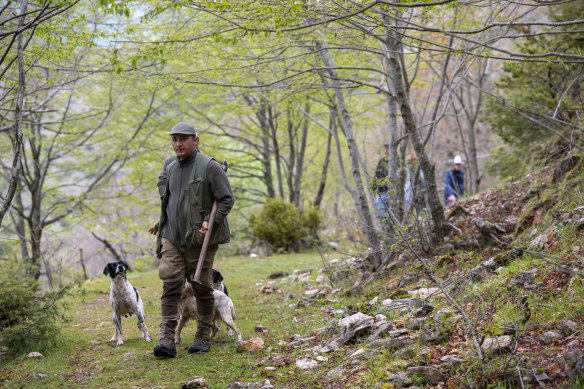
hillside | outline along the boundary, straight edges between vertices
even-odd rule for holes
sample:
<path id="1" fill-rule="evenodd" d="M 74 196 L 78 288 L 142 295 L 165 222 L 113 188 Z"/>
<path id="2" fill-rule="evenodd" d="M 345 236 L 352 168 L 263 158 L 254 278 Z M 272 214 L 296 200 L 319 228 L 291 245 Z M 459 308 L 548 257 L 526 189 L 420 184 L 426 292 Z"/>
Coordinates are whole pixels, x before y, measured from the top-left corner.
<path id="1" fill-rule="evenodd" d="M 145 343 L 140 337 L 133 318 L 123 319 L 125 344 L 118 347 L 108 342 L 113 330 L 108 299 L 109 281 L 104 277 L 88 282 L 77 290 L 69 309 L 70 322 L 64 324 L 63 341 L 59 347 L 38 358 L 5 355 L 0 368 L 0 383 L 7 388 L 73 387 L 90 388 L 163 388 L 196 387 L 195 377 L 203 377 L 207 388 L 397 388 L 401 387 L 470 388 L 520 387 L 583 388 L 584 351 L 584 301 L 583 268 L 584 206 L 582 156 L 547 152 L 540 167 L 532 171 L 524 180 L 488 190 L 463 201 L 446 212 L 453 229 L 442 244 L 427 250 L 409 250 L 404 242 L 380 271 L 372 272 L 367 259 L 338 252 L 329 252 L 321 259 L 318 254 L 283 255 L 265 258 L 232 257 L 216 261 L 236 307 L 238 325 L 245 339 L 261 337 L 267 347 L 255 352 L 238 352 L 234 340 L 219 332 L 208 355 L 191 356 L 181 347 L 175 360 L 157 360 L 152 354 L 153 343 Z M 160 282 L 155 271 L 128 274 L 130 280 L 143 296 L 149 332 L 156 339 L 160 310 Z M 182 334 L 188 346 L 194 330 L 192 321 Z"/>

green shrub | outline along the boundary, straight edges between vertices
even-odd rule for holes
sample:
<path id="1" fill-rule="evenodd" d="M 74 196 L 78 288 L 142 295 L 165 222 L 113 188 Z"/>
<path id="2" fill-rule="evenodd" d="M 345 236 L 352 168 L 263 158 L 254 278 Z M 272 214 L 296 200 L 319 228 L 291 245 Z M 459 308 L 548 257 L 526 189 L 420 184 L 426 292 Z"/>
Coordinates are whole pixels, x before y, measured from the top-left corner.
<path id="1" fill-rule="evenodd" d="M 271 198 L 266 200 L 259 214 L 250 216 L 250 225 L 253 236 L 262 242 L 270 245 L 273 249 L 297 252 L 303 246 L 309 247 L 317 238 L 317 233 L 322 223 L 322 216 L 319 210 L 313 207 L 301 213 L 296 206 L 281 199 L 275 198 Z"/>
<path id="2" fill-rule="evenodd" d="M 62 289 L 57 291 L 41 292 L 39 282 L 26 275 L 21 266 L 4 264 L 0 265 L 0 309 L 0 347 L 6 347 L 10 353 L 15 353 L 45 350 L 57 344 L 60 337 L 61 323 L 63 319 L 63 298 L 69 288 Z"/>

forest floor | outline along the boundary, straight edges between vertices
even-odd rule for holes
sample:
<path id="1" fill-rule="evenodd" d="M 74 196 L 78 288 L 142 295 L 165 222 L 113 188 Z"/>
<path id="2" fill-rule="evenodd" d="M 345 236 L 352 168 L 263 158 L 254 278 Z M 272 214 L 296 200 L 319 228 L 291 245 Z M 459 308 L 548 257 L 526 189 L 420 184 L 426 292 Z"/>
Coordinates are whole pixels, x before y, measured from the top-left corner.
<path id="1" fill-rule="evenodd" d="M 462 201 L 446 212 L 448 221 L 455 227 L 440 245 L 423 245 L 413 230 L 403 232 L 416 251 L 409 250 L 405 241 L 396 244 L 381 268 L 373 270 L 368 260 L 357 253 L 329 252 L 322 257 L 316 253 L 274 256 L 263 258 L 232 257 L 216 259 L 216 268 L 221 271 L 237 312 L 237 323 L 245 339 L 262 338 L 266 347 L 256 351 L 239 351 L 234 339 L 226 336 L 224 327 L 214 340 L 210 353 L 190 356 L 186 350 L 196 327 L 192 321 L 185 328 L 177 359 L 156 359 L 153 354 L 160 314 L 161 285 L 156 271 L 128 273 L 129 281 L 142 293 L 152 344 L 140 338 L 134 317 L 123 319 L 125 343 L 119 347 L 108 342 L 113 332 L 109 302 L 109 279 L 104 276 L 85 283 L 74 293 L 69 309 L 70 321 L 64 325 L 62 344 L 39 358 L 21 356 L 3 361 L 0 367 L 0 386 L 11 388 L 79 387 L 84 388 L 164 388 L 201 387 L 197 377 L 202 377 L 206 388 L 421 388 L 524 388 L 529 387 L 584 388 L 584 261 L 584 176 L 581 159 L 559 155 L 547 166 L 532 172 L 523 181 L 493 188 Z"/>

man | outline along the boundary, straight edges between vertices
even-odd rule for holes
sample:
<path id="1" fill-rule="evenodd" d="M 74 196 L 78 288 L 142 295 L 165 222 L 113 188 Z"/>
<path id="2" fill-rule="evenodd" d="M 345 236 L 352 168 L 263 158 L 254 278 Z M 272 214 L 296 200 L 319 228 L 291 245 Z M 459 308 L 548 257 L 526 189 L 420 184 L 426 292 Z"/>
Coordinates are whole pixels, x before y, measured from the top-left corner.
<path id="1" fill-rule="evenodd" d="M 154 347 L 154 355 L 158 357 L 176 357 L 176 349 L 174 340 L 181 292 L 186 279 L 194 273 L 208 225 L 213 199 L 219 203 L 200 279 L 203 284 L 211 285 L 214 256 L 220 244 L 229 242 L 230 237 L 229 228 L 226 217 L 234 203 L 233 193 L 226 175 L 221 166 L 213 159 L 198 151 L 199 139 L 195 127 L 190 123 L 180 122 L 171 129 L 170 134 L 173 148 L 176 155 L 165 160 L 157 185 L 162 202 L 160 222 L 148 230 L 152 234 L 158 234 L 157 253 L 160 260 L 159 267 L 159 276 L 163 283 L 161 302 L 162 319 L 159 331 L 159 344 Z M 209 352 L 212 330 L 212 321 L 214 302 L 213 294 L 196 283 L 192 283 L 196 295 L 198 315 L 198 326 L 193 344 L 187 348 L 190 353 Z"/>
<path id="2" fill-rule="evenodd" d="M 377 187 L 376 206 L 378 213 L 379 218 L 382 222 L 387 219 L 388 214 L 387 209 L 389 205 L 389 201 L 388 190 L 389 186 L 388 177 L 388 162 L 389 146 L 389 142 L 384 142 L 384 156 L 380 159 L 376 168 L 375 179 L 376 177 Z"/>
<path id="3" fill-rule="evenodd" d="M 463 163 L 462 159 L 460 155 L 456 155 L 454 159 L 454 167 L 446 172 L 445 185 L 443 195 L 444 193 L 444 201 L 447 207 L 453 204 L 464 194 L 464 178 Z"/>

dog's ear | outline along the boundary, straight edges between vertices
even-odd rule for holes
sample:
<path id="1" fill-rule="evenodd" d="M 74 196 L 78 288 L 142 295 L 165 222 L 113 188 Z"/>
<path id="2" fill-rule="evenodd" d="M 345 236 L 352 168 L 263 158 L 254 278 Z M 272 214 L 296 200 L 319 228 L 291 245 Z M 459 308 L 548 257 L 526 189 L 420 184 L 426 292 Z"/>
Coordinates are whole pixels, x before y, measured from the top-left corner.
<path id="1" fill-rule="evenodd" d="M 109 276 L 109 264 L 110 266 L 109 262 L 108 265 L 107 263 L 103 271 L 103 274 L 107 276 L 108 274 Z"/>
<path id="2" fill-rule="evenodd" d="M 219 282 L 223 280 L 223 278 L 222 274 L 218 271 L 214 269 L 212 271 L 212 278 L 214 283 L 215 283 Z"/>

